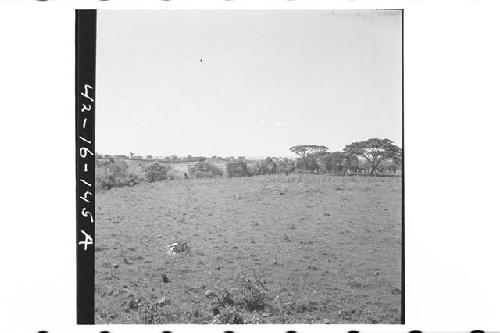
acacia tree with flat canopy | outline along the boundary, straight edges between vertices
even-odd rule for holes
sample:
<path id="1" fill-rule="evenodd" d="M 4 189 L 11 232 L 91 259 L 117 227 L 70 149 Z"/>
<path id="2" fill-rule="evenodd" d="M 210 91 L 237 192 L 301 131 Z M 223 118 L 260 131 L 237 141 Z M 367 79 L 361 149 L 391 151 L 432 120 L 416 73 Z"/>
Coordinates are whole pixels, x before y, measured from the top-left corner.
<path id="1" fill-rule="evenodd" d="M 367 162 L 370 168 L 370 175 L 373 175 L 382 162 L 391 159 L 396 163 L 400 162 L 402 153 L 402 149 L 396 145 L 391 140 L 387 139 L 372 138 L 367 140 L 352 143 L 344 148 L 344 152 L 348 154 L 364 158 Z"/>
<path id="2" fill-rule="evenodd" d="M 298 169 L 303 169 L 317 171 L 319 170 L 319 166 L 316 157 L 319 155 L 325 154 L 328 149 L 326 146 L 318 145 L 299 145 L 290 148 L 289 150 L 300 156 L 297 160 L 297 164 L 296 165 Z"/>
<path id="3" fill-rule="evenodd" d="M 296 145 L 298 146 L 291 147 L 290 150 L 291 151 L 301 157 L 305 157 L 307 156 L 325 152 L 329 149 L 327 147 L 319 145 Z"/>

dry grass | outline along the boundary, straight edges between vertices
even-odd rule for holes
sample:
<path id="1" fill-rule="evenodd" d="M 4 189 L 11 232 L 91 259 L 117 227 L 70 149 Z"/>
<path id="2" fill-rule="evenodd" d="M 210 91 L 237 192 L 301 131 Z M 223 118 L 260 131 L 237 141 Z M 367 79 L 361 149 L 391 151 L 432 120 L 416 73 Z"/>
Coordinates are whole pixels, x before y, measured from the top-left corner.
<path id="1" fill-rule="evenodd" d="M 97 195 L 96 241 L 96 323 L 400 323 L 401 248 L 401 178 L 337 177 L 325 175 L 298 175 L 294 174 L 240 178 L 191 179 L 139 184 L 135 187 L 115 188 Z M 176 242 L 186 244 L 190 250 L 170 255 L 168 246 Z"/>

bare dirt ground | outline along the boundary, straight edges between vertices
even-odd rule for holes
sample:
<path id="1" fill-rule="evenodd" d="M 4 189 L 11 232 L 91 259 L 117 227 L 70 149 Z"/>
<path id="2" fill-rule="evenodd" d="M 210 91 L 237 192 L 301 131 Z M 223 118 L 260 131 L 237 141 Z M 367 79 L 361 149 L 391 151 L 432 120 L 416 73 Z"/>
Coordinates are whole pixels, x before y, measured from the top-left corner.
<path id="1" fill-rule="evenodd" d="M 109 190 L 98 194 L 96 205 L 96 323 L 399 323 L 401 306 L 401 268 L 402 200 L 401 177 L 343 177 L 324 175 L 277 175 L 245 178 L 174 180 Z M 168 245 L 175 242 L 188 244 L 184 252 L 170 254 Z"/>

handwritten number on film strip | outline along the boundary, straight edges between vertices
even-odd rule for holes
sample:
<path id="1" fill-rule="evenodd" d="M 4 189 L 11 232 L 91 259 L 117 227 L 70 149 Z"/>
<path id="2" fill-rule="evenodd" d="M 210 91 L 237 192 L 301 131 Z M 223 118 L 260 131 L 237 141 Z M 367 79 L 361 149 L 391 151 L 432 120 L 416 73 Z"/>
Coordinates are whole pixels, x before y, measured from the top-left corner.
<path id="1" fill-rule="evenodd" d="M 82 200 L 84 206 L 81 211 L 81 215 L 90 223 L 94 223 L 94 219 L 91 212 L 88 207 L 85 207 L 86 204 L 90 204 L 93 196 L 91 180 L 89 179 L 79 179 L 80 182 L 86 186 L 82 187 L 87 190 L 80 196 L 80 200 Z M 82 111 L 84 117 L 81 125 L 83 130 L 86 128 L 87 120 L 86 114 L 92 112 L 92 107 L 94 100 L 91 96 L 93 89 L 92 85 L 85 84 L 83 90 L 80 94 L 84 97 L 82 104 L 81 113 Z M 79 136 L 80 144 L 79 155 L 83 164 L 84 172 L 86 175 L 88 171 L 88 157 L 95 155 L 87 145 L 91 145 L 93 143 L 83 136 Z M 93 239 L 84 229 L 80 229 L 83 240 L 78 241 L 78 245 L 82 245 L 85 252 L 89 245 L 93 245 Z"/>

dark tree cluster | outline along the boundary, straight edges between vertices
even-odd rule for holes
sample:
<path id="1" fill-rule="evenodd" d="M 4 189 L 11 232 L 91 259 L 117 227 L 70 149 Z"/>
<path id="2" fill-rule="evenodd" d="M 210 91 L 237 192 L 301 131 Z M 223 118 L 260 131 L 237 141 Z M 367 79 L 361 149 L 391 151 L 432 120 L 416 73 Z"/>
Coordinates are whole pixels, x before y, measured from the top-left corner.
<path id="1" fill-rule="evenodd" d="M 317 145 L 302 145 L 291 147 L 290 150 L 299 156 L 296 161 L 296 168 L 316 172 L 330 172 L 343 175 L 348 173 L 353 174 L 357 174 L 360 172 L 365 172 L 371 175 L 379 173 L 383 168 L 394 172 L 398 169 L 400 169 L 402 156 L 402 149 L 388 139 L 372 138 L 364 141 L 354 142 L 348 145 L 340 152 L 328 152 L 328 147 Z"/>
<path id="2" fill-rule="evenodd" d="M 383 162 L 390 160 L 396 165 L 400 165 L 402 157 L 402 149 L 396 145 L 389 139 L 383 139 L 374 138 L 363 141 L 351 143 L 344 148 L 344 152 L 348 154 L 365 160 L 369 167 L 369 172 L 371 176 L 378 171 Z"/>
<path id="3" fill-rule="evenodd" d="M 223 175 L 223 170 L 219 168 L 213 164 L 205 161 L 201 162 L 199 162 L 195 165 L 190 168 L 189 167 L 188 173 L 190 177 L 199 178 L 205 178 L 222 177 Z"/>

